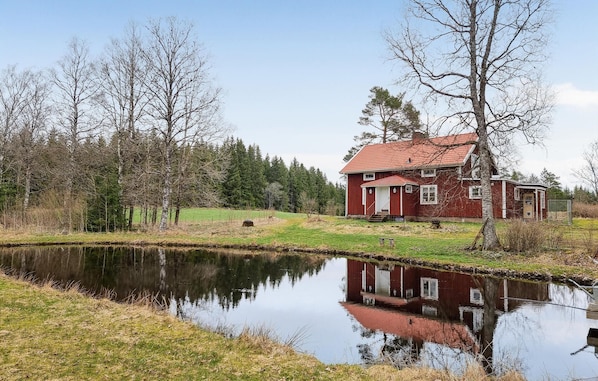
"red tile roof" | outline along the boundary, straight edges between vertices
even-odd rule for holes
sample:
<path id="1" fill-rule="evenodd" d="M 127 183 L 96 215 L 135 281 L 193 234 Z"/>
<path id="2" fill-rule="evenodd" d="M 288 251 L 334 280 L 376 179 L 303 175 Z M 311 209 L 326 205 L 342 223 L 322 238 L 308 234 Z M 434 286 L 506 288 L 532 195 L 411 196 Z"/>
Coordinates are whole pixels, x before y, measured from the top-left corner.
<path id="1" fill-rule="evenodd" d="M 469 350 L 475 353 L 479 352 L 479 345 L 470 330 L 465 324 L 457 322 L 447 322 L 435 318 L 416 315 L 401 311 L 369 306 L 348 302 L 342 302 L 340 303 L 362 326 L 368 329 L 381 331 L 389 334 L 393 334 L 403 338 L 410 338 L 445 345 L 449 347 L 464 350 Z"/>
<path id="2" fill-rule="evenodd" d="M 343 174 L 405 170 L 411 169 L 432 168 L 456 166 L 465 164 L 468 155 L 473 149 L 478 138 L 475 133 L 465 133 L 467 134 L 452 135 L 427 139 L 423 138 L 413 140 L 369 145 L 363 147 L 345 166 L 339 173 Z"/>

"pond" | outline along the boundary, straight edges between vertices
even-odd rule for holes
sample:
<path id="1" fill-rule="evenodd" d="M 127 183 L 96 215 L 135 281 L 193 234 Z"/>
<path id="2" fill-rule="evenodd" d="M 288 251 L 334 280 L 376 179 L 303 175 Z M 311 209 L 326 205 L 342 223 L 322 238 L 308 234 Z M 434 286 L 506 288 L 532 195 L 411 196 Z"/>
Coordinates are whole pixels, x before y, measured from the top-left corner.
<path id="1" fill-rule="evenodd" d="M 0 266 L 9 274 L 28 274 L 40 279 L 51 279 L 65 284 L 76 282 L 89 292 L 111 296 L 119 302 L 137 294 L 153 294 L 165 299 L 171 313 L 205 327 L 231 334 L 239 334 L 244 328 L 265 331 L 282 342 L 291 342 L 299 351 L 312 354 L 325 363 L 371 364 L 384 360 L 399 366 L 421 364 L 460 372 L 466 363 L 478 358 L 490 370 L 499 374 L 511 369 L 519 370 L 530 380 L 568 380 L 598 376 L 598 317 L 591 296 L 576 286 L 503 279 L 448 272 L 393 263 L 364 262 L 348 258 L 276 253 L 237 253 L 213 251 L 110 247 L 29 247 L 0 250 Z"/>

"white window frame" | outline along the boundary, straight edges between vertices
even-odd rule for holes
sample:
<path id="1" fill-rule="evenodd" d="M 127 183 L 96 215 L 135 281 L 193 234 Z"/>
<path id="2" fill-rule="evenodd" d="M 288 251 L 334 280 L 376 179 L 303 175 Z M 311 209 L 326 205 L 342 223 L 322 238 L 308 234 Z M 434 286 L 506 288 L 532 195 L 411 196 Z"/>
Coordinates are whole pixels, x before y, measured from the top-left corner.
<path id="1" fill-rule="evenodd" d="M 470 303 L 472 304 L 479 305 L 483 305 L 484 303 L 482 292 L 478 289 L 474 288 L 470 288 Z"/>
<path id="2" fill-rule="evenodd" d="M 479 185 L 471 185 L 473 186 L 469 186 L 469 198 L 472 199 L 481 199 L 482 197 L 482 187 Z M 477 194 L 474 194 L 475 192 L 477 189 Z"/>
<path id="3" fill-rule="evenodd" d="M 436 185 L 421 185 L 420 188 L 420 204 L 423 205 L 433 205 L 438 204 L 438 186 Z M 434 194 L 434 198 L 432 201 L 430 195 L 432 193 Z M 427 199 L 424 198 L 424 194 L 427 194 Z M 434 190 L 431 193 L 430 190 Z"/>
<path id="4" fill-rule="evenodd" d="M 438 310 L 436 307 L 423 304 L 422 307 L 422 315 L 427 316 L 437 317 L 438 315 Z"/>
<path id="5" fill-rule="evenodd" d="M 405 193 L 412 193 L 413 191 L 413 186 L 410 184 L 406 184 L 405 187 Z"/>
<path id="6" fill-rule="evenodd" d="M 363 173 L 363 180 L 366 181 L 370 181 L 375 180 L 375 173 Z"/>
<path id="7" fill-rule="evenodd" d="M 434 168 L 431 168 L 427 169 L 422 169 L 421 172 L 421 177 L 435 177 L 436 175 L 436 169 Z"/>
<path id="8" fill-rule="evenodd" d="M 438 287 L 438 279 L 434 278 L 421 277 L 420 280 L 421 297 L 424 299 L 433 300 L 438 300 L 439 296 Z"/>
<path id="9" fill-rule="evenodd" d="M 515 188 L 514 191 L 514 200 L 516 201 L 520 201 L 521 197 L 521 193 L 520 188 Z"/>

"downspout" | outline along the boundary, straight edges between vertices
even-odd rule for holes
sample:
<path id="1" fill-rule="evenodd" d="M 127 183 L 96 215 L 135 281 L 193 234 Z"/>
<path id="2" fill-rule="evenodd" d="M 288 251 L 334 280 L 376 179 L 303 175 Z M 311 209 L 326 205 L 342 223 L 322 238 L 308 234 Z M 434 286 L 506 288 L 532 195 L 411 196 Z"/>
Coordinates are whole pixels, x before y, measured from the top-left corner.
<path id="1" fill-rule="evenodd" d="M 401 280 L 400 289 L 401 297 L 404 298 L 405 298 L 404 281 L 404 269 L 401 265 Z"/>
<path id="2" fill-rule="evenodd" d="M 363 214 L 364 216 L 367 215 L 367 195 L 366 197 L 367 189 L 364 187 L 362 187 L 362 198 Z"/>
<path id="3" fill-rule="evenodd" d="M 504 311 L 505 313 L 509 312 L 508 309 L 508 299 L 509 295 L 508 290 L 508 284 L 506 279 L 504 279 L 503 282 L 503 289 Z"/>
<path id="4" fill-rule="evenodd" d="M 506 181 L 504 180 L 502 180 L 502 218 L 505 219 L 507 218 L 507 214 L 506 189 Z"/>
<path id="5" fill-rule="evenodd" d="M 404 217 L 403 206 L 403 191 L 404 187 L 402 185 L 400 188 L 400 214 L 403 218 Z"/>

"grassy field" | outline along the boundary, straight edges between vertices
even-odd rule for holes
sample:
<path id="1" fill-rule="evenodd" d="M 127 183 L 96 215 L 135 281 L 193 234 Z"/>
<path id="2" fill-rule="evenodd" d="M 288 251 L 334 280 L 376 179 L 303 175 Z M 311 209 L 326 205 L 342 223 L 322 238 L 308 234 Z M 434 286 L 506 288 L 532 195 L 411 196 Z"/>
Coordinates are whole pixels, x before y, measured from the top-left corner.
<path id="1" fill-rule="evenodd" d="M 230 246 L 269 250 L 293 250 L 313 252 L 396 258 L 406 261 L 423 262 L 439 266 L 450 266 L 460 268 L 474 267 L 478 270 L 490 270 L 505 273 L 517 272 L 536 278 L 550 278 L 562 281 L 571 278 L 588 282 L 598 278 L 598 266 L 591 258 L 598 255 L 598 220 L 588 219 L 575 219 L 573 225 L 545 223 L 536 227 L 543 236 L 542 250 L 520 254 L 506 251 L 492 252 L 465 249 L 471 246 L 480 228 L 480 223 L 453 223 L 443 222 L 440 229 L 432 229 L 429 223 L 403 222 L 367 223 L 367 221 L 326 216 L 311 216 L 271 211 L 243 211 L 223 209 L 188 209 L 181 213 L 179 226 L 172 226 L 165 232 L 159 232 L 150 226 L 131 232 L 103 233 L 94 234 L 76 233 L 65 235 L 53 232 L 29 230 L 17 231 L 1 231 L 0 236 L 0 245 L 29 244 L 113 244 L 198 246 Z M 503 235 L 507 228 L 505 222 L 498 222 L 499 235 Z M 251 219 L 254 223 L 253 227 L 242 227 L 242 220 Z M 388 244 L 388 238 L 394 239 L 394 248 Z M 385 238 L 385 244 L 380 246 L 380 238 Z"/>

